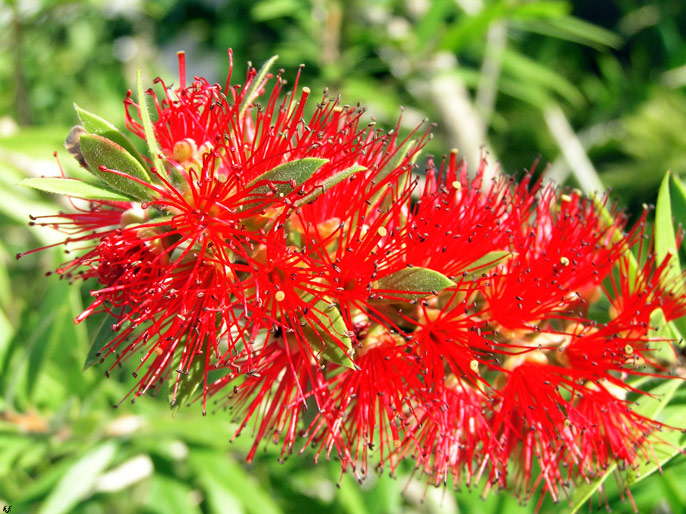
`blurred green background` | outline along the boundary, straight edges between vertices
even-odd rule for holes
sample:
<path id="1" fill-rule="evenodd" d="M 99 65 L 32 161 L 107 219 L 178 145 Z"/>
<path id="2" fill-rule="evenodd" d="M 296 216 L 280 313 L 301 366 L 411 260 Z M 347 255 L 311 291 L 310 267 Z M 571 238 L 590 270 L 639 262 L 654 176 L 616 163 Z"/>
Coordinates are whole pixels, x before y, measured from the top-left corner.
<path id="1" fill-rule="evenodd" d="M 391 128 L 404 105 L 403 129 L 409 130 L 426 117 L 438 124 L 425 154 L 441 155 L 454 146 L 474 165 L 483 152 L 505 172 L 519 175 L 539 158 L 538 172 L 550 165 L 548 177 L 590 191 L 612 187 L 615 199 L 635 215 L 643 203 L 654 203 L 659 183 L 666 170 L 686 175 L 686 3 L 682 0 L 534 1 L 500 0 L 280 0 L 126 1 L 6 0 L 0 6 L 0 403 L 0 503 L 16 512 L 62 513 L 327 512 L 367 513 L 424 512 L 532 513 L 537 498 L 522 506 L 506 492 L 481 499 L 482 486 L 459 492 L 430 488 L 408 468 L 400 469 L 395 480 L 385 475 L 358 485 L 349 474 L 341 477 L 337 462 L 312 464 L 312 455 L 294 456 L 281 465 L 276 450 L 261 451 L 253 464 L 244 464 L 250 434 L 230 443 L 234 428 L 225 413 L 202 417 L 196 405 L 171 417 L 165 393 L 111 410 L 134 383 L 126 369 L 106 380 L 98 367 L 81 372 L 88 346 L 88 327 L 71 323 L 89 300 L 86 291 L 44 274 L 63 260 L 58 250 L 33 254 L 17 261 L 14 254 L 60 239 L 48 230 L 27 229 L 28 217 L 68 208 L 57 199 L 14 185 L 26 176 L 57 175 L 56 150 L 64 169 L 74 169 L 62 143 L 75 119 L 72 102 L 123 127 L 123 100 L 141 66 L 150 85 L 154 75 L 177 82 L 176 51 L 186 50 L 189 73 L 222 82 L 227 72 L 226 48 L 233 47 L 237 81 L 244 75 L 248 59 L 258 65 L 275 53 L 291 81 L 299 64 L 305 63 L 302 84 L 343 94 L 344 103 L 364 102 L 379 123 Z M 686 459 L 680 457 L 631 489 L 639 512 L 676 513 L 686 512 L 686 490 L 680 483 L 686 470 Z M 634 512 L 611 478 L 593 506 L 608 504 L 614 512 Z M 541 512 L 565 512 L 570 507 L 545 500 Z"/>

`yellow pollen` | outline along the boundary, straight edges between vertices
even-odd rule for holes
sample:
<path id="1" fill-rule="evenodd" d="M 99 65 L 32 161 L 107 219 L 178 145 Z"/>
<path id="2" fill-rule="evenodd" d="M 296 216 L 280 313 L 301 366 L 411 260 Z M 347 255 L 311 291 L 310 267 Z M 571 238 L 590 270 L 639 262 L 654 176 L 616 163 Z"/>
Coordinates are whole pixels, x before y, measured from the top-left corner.
<path id="1" fill-rule="evenodd" d="M 626 354 L 628 355 L 632 355 L 634 352 L 634 350 L 632 346 L 628 344 L 624 347 L 624 349 Z"/>
<path id="2" fill-rule="evenodd" d="M 568 258 L 563 256 L 563 257 L 560 258 L 560 263 L 564 266 L 568 266 L 570 262 Z"/>
<path id="3" fill-rule="evenodd" d="M 154 353 L 158 355 L 158 356 L 163 354 L 163 349 L 158 346 L 156 346 L 153 351 L 154 351 Z"/>
<path id="4" fill-rule="evenodd" d="M 309 87 L 303 87 L 302 90 L 302 92 L 306 94 L 310 94 L 311 91 Z"/>
<path id="5" fill-rule="evenodd" d="M 572 425 L 571 421 L 567 418 L 566 418 L 563 423 L 565 427 L 571 427 Z"/>
<path id="6" fill-rule="evenodd" d="M 569 202 L 573 199 L 567 194 L 562 194 L 560 197 L 561 200 L 567 202 Z"/>
<path id="7" fill-rule="evenodd" d="M 284 300 L 286 295 L 285 294 L 283 291 L 277 291 L 275 294 L 275 298 L 277 302 L 280 302 Z"/>
<path id="8" fill-rule="evenodd" d="M 457 181 L 453 181 L 451 185 L 454 189 L 459 190 L 461 189 L 461 184 L 460 182 L 456 180 Z"/>
<path id="9" fill-rule="evenodd" d="M 475 373 L 477 373 L 479 369 L 479 364 L 477 360 L 476 359 L 472 359 L 470 363 L 470 369 Z"/>
<path id="10" fill-rule="evenodd" d="M 387 229 L 384 227 L 379 227 L 377 230 L 377 234 L 381 237 L 385 237 L 388 233 Z"/>

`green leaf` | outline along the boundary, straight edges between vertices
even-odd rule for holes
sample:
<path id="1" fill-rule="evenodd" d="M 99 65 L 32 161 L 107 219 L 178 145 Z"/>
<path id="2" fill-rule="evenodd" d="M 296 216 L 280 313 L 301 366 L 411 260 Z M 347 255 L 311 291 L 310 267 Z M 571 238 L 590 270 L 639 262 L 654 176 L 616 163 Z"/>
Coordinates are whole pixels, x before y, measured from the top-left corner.
<path id="1" fill-rule="evenodd" d="M 504 260 L 513 256 L 512 252 L 506 251 L 491 251 L 480 258 L 467 265 L 464 271 L 471 272 L 479 272 L 481 273 L 491 269 L 496 266 L 502 263 Z"/>
<path id="2" fill-rule="evenodd" d="M 48 496 L 39 509 L 38 514 L 59 514 L 72 511 L 78 503 L 89 496 L 98 478 L 116 455 L 117 445 L 111 441 L 107 441 L 85 455 L 69 468 Z"/>
<path id="3" fill-rule="evenodd" d="M 249 183 L 248 188 L 255 186 L 250 195 L 260 196 L 270 194 L 274 189 L 277 196 L 281 194 L 286 195 L 304 183 L 320 168 L 329 161 L 328 159 L 308 157 L 284 163 L 266 172 Z"/>
<path id="4" fill-rule="evenodd" d="M 251 514 L 279 514 L 283 512 L 274 499 L 273 492 L 265 487 L 265 482 L 256 480 L 256 474 L 248 472 L 238 463 L 236 459 L 225 452 L 211 451 L 203 448 L 199 448 L 189 454 L 188 461 L 195 474 L 205 486 L 214 482 L 207 479 L 211 477 L 221 477 L 220 481 L 225 489 L 226 494 L 230 494 L 239 501 L 244 510 Z M 213 496 L 211 491 L 208 498 L 211 509 L 213 506 Z M 225 508 L 219 512 L 233 512 Z"/>
<path id="5" fill-rule="evenodd" d="M 656 471 L 660 470 L 669 460 L 678 455 L 680 450 L 686 447 L 686 434 L 681 430 L 664 430 L 650 436 L 649 439 L 652 444 L 653 457 L 647 461 L 641 461 L 636 469 L 628 468 L 625 478 L 627 487 L 637 483 L 646 478 Z M 686 389 L 683 385 L 683 381 L 679 379 L 673 379 L 662 385 L 665 392 L 664 405 L 661 420 L 666 425 L 684 429 L 684 412 L 686 400 Z"/>
<path id="6" fill-rule="evenodd" d="M 374 291 L 379 291 L 382 297 L 375 299 L 375 302 L 391 303 L 401 301 L 409 301 L 423 298 L 431 294 L 436 294 L 448 287 L 455 285 L 454 282 L 449 279 L 442 274 L 434 270 L 418 267 L 405 268 L 378 280 Z"/>
<path id="7" fill-rule="evenodd" d="M 656 419 L 667 405 L 683 381 L 678 379 L 662 380 L 659 385 L 649 391 L 655 397 L 643 396 L 636 402 L 633 410 L 637 413 L 651 419 Z M 617 467 L 616 463 L 610 465 L 606 471 L 598 477 L 589 481 L 577 485 L 572 494 L 569 502 L 571 507 L 570 514 L 576 513 L 602 485 L 606 479 L 614 473 Z M 662 433 L 658 436 L 665 436 Z"/>
<path id="8" fill-rule="evenodd" d="M 658 263 L 662 263 L 664 259 L 670 256 L 669 264 L 665 274 L 661 277 L 665 288 L 669 290 L 682 283 L 682 278 L 672 214 L 670 187 L 670 178 L 671 174 L 668 170 L 659 188 L 655 215 L 654 238 L 655 251 Z M 680 318 L 672 321 L 676 333 L 686 334 L 686 319 Z"/>
<path id="9" fill-rule="evenodd" d="M 188 479 L 179 479 L 173 475 L 169 476 L 166 474 L 158 472 L 151 477 L 146 493 L 147 503 L 144 509 L 139 510 L 148 514 L 167 514 L 171 513 L 186 514 L 199 514 L 203 512 L 193 499 L 193 489 L 188 483 Z"/>
<path id="10" fill-rule="evenodd" d="M 140 199 L 146 199 L 150 197 L 151 191 L 140 183 L 115 173 L 99 170 L 100 166 L 126 174 L 145 182 L 150 182 L 147 172 L 135 158 L 119 145 L 101 136 L 92 134 L 83 134 L 80 138 L 81 151 L 92 173 L 102 179 L 116 190 Z"/>
<path id="11" fill-rule="evenodd" d="M 409 141 L 399 148 L 396 151 L 384 166 L 375 176 L 375 182 L 380 182 L 392 172 L 401 165 L 415 141 Z"/>
<path id="12" fill-rule="evenodd" d="M 311 193 L 300 199 L 295 202 L 295 207 L 297 208 L 302 206 L 315 200 L 318 196 L 356 173 L 367 169 L 366 167 L 359 165 L 354 165 L 349 167 L 322 181 L 319 185 L 315 186 L 315 190 Z"/>
<path id="13" fill-rule="evenodd" d="M 682 337 L 675 326 L 673 330 L 672 324 L 667 322 L 664 312 L 661 308 L 656 308 L 651 314 L 649 320 L 649 325 L 654 331 L 648 335 L 652 338 L 661 340 L 650 345 L 654 349 L 650 356 L 671 364 L 675 364 L 677 359 L 669 340 L 675 337 L 678 341 Z"/>
<path id="14" fill-rule="evenodd" d="M 667 274 L 664 278 L 668 281 L 665 285 L 681 280 L 681 272 L 678 257 L 678 250 L 676 246 L 676 239 L 673 225 L 669 183 L 671 174 L 667 172 L 661 184 L 658 194 L 655 216 L 655 224 L 654 231 L 655 241 L 655 249 L 658 263 L 662 263 L 667 256 L 671 256 Z"/>
<path id="15" fill-rule="evenodd" d="M 670 197 L 672 210 L 672 214 L 676 222 L 680 224 L 682 228 L 686 228 L 686 187 L 676 174 L 670 174 L 673 187 L 670 187 Z"/>
<path id="16" fill-rule="evenodd" d="M 203 486 L 209 510 L 213 514 L 222 514 L 228 512 L 235 514 L 241 514 L 245 511 L 236 495 L 233 493 L 225 482 L 225 474 L 214 475 L 203 470 L 197 475 L 199 483 Z"/>
<path id="17" fill-rule="evenodd" d="M 89 200 L 104 200 L 128 202 L 132 201 L 131 197 L 112 191 L 101 186 L 88 183 L 76 179 L 64 178 L 28 178 L 20 182 L 19 185 L 29 187 L 51 193 L 69 196 Z"/>
<path id="18" fill-rule="evenodd" d="M 402 147 L 398 148 L 394 154 L 382 168 L 375 174 L 374 179 L 375 183 L 379 183 L 391 173 L 400 166 L 415 142 L 413 140 L 405 143 Z M 379 189 L 370 200 L 371 204 L 375 204 L 380 197 L 385 194 L 386 189 Z M 387 195 L 380 207 L 383 209 L 388 209 L 392 200 L 391 196 Z M 412 160 L 419 156 L 416 153 Z"/>
<path id="19" fill-rule="evenodd" d="M 188 369 L 180 371 L 180 360 L 176 362 L 176 369 L 172 370 L 172 374 L 168 382 L 169 386 L 169 392 L 168 397 L 172 414 L 176 414 L 181 406 L 188 403 L 194 396 L 198 388 L 205 378 L 205 369 L 204 356 L 201 354 L 195 354 Z"/>
<path id="20" fill-rule="evenodd" d="M 566 2 L 555 1 L 545 2 L 506 3 L 501 1 L 486 6 L 473 15 L 461 16 L 452 24 L 446 30 L 443 37 L 442 48 L 451 49 L 456 52 L 466 45 L 482 43 L 485 34 L 493 22 L 518 20 L 527 23 L 522 27 L 527 28 L 529 23 L 533 23 L 537 20 L 547 20 L 541 24 L 548 23 L 557 18 L 563 17 L 571 9 Z"/>
<path id="21" fill-rule="evenodd" d="M 164 173 L 165 167 L 159 156 L 161 151 L 156 140 L 153 126 L 146 99 L 145 92 L 143 88 L 142 70 L 139 68 L 137 76 L 137 88 L 139 107 L 147 145 L 154 166 L 158 173 Z"/>
<path id="22" fill-rule="evenodd" d="M 99 361 L 102 358 L 100 354 L 104 348 L 113 338 L 112 325 L 118 322 L 118 319 L 110 314 L 106 314 L 103 318 L 97 329 L 91 339 L 88 353 L 83 368 L 84 371 Z"/>
<path id="23" fill-rule="evenodd" d="M 343 511 L 350 514 L 364 514 L 369 513 L 363 497 L 362 497 L 360 485 L 347 473 L 341 477 L 338 495 L 338 503 Z"/>
<path id="24" fill-rule="evenodd" d="M 347 335 L 347 328 L 338 308 L 334 305 L 320 299 L 310 306 L 309 312 L 315 317 L 305 318 L 308 324 L 302 328 L 303 334 L 316 352 L 321 352 L 321 356 L 327 361 L 353 369 L 354 365 L 350 356 L 352 352 L 352 339 Z M 307 293 L 303 298 L 306 302 L 313 297 Z"/>
<path id="25" fill-rule="evenodd" d="M 239 117 L 242 117 L 249 106 L 259 94 L 260 88 L 262 83 L 265 79 L 271 67 L 278 58 L 277 54 L 265 62 L 246 90 L 244 91 L 242 100 L 239 109 Z"/>
<path id="26" fill-rule="evenodd" d="M 540 34 L 557 38 L 592 47 L 601 50 L 605 47 L 619 48 L 623 42 L 622 38 L 616 34 L 604 28 L 573 16 L 566 15 L 544 21 L 534 20 L 528 21 L 519 25 L 522 29 Z"/>
<path id="27" fill-rule="evenodd" d="M 584 98 L 577 87 L 552 68 L 540 63 L 540 62 L 527 56 L 520 52 L 513 50 L 507 49 L 503 51 L 502 59 L 503 73 L 515 78 L 516 83 L 522 84 L 529 88 L 541 87 L 545 91 L 551 91 L 560 95 L 572 105 L 578 106 L 584 104 Z"/>
<path id="28" fill-rule="evenodd" d="M 100 117 L 85 110 L 74 104 L 75 109 L 83 127 L 88 133 L 100 135 L 120 145 L 139 161 L 144 166 L 146 166 L 145 162 L 138 152 L 136 148 L 125 134 L 120 131 L 112 124 Z"/>

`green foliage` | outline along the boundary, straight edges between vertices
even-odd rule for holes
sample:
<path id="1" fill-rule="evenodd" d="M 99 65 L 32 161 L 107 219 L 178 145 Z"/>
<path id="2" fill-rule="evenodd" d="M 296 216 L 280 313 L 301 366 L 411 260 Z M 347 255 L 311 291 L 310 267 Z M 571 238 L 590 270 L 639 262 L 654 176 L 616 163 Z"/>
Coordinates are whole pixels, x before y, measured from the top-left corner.
<path id="1" fill-rule="evenodd" d="M 96 200 L 131 201 L 130 197 L 123 195 L 100 186 L 78 180 L 65 178 L 28 178 L 18 184 L 47 192 L 62 195 L 66 195 L 77 198 Z"/>
<path id="2" fill-rule="evenodd" d="M 455 285 L 452 281 L 437 271 L 425 268 L 415 267 L 402 269 L 378 280 L 374 289 L 379 291 L 377 302 L 392 302 L 402 298 L 405 301 L 421 299 L 432 294 L 436 295 L 448 287 Z M 407 292 L 391 297 L 385 297 L 384 290 L 391 290 Z"/>
<path id="3" fill-rule="evenodd" d="M 276 196 L 280 194 L 288 194 L 311 178 L 318 169 L 328 162 L 328 159 L 308 157 L 287 162 L 273 168 L 251 181 L 248 187 L 255 186 L 252 192 L 255 196 L 262 196 L 272 194 Z"/>

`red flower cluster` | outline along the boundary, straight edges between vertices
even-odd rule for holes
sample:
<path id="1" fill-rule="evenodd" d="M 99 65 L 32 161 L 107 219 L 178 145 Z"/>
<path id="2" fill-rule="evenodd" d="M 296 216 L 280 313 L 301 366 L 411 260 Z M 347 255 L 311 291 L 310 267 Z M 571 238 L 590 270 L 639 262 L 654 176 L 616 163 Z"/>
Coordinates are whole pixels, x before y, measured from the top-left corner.
<path id="1" fill-rule="evenodd" d="M 658 308 L 669 321 L 686 313 L 684 290 L 663 286 L 669 263 L 650 258 L 630 273 L 631 248 L 642 245 L 642 224 L 625 234 L 625 219 L 605 209 L 605 203 L 526 179 L 519 184 L 506 177 L 483 181 L 485 161 L 472 179 L 453 151 L 437 169 L 429 159 L 423 187 L 411 172 L 429 132 L 400 139 L 397 126 L 387 133 L 362 120 L 364 111 L 326 95 L 315 106 L 307 105 L 310 89 L 284 93 L 284 79 L 250 68 L 243 86 L 213 85 L 198 77 L 187 86 L 182 56 L 179 88 L 162 84 L 162 95 L 147 90 L 155 105 L 152 123 L 144 99 L 126 98 L 128 129 L 147 142 L 152 154 L 141 158 L 122 133 L 93 115 L 79 111 L 84 127 L 71 132 L 70 151 L 103 182 L 86 195 L 77 212 L 38 222 L 70 232 L 65 243 L 82 249 L 56 272 L 67 278 L 95 278 L 100 283 L 91 305 L 76 321 L 100 313 L 114 334 L 96 353 L 111 368 L 136 354 L 134 398 L 171 380 L 174 402 L 187 401 L 200 386 L 204 411 L 207 395 L 219 395 L 218 405 L 231 408 L 239 429 L 252 425 L 255 441 L 249 460 L 263 440 L 281 443 L 282 455 L 312 446 L 317 456 L 336 457 L 362 479 L 370 463 L 393 471 L 402 459 L 412 459 L 435 485 L 452 480 L 457 485 L 484 477 L 498 486 L 513 485 L 524 497 L 540 487 L 558 499 L 570 480 L 594 476 L 616 460 L 631 466 L 650 452 L 647 436 L 662 426 L 631 411 L 626 377 L 661 372 L 649 320 Z M 610 299 L 610 315 L 601 323 L 589 315 L 589 306 Z"/>

